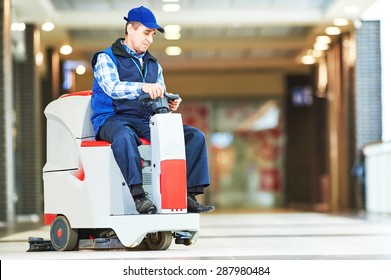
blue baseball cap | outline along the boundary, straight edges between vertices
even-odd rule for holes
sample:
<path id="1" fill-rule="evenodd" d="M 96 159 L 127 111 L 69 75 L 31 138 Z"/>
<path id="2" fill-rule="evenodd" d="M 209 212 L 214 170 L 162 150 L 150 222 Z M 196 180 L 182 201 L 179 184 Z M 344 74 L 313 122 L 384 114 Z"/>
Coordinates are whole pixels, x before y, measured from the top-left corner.
<path id="1" fill-rule="evenodd" d="M 139 6 L 141 7 L 134 8 L 130 10 L 129 9 L 128 16 L 123 18 L 128 22 L 134 21 L 142 23 L 145 26 L 149 28 L 156 29 L 161 32 L 162 32 L 163 34 L 164 30 L 162 27 L 157 24 L 156 19 L 153 13 L 147 8 L 143 6 Z"/>

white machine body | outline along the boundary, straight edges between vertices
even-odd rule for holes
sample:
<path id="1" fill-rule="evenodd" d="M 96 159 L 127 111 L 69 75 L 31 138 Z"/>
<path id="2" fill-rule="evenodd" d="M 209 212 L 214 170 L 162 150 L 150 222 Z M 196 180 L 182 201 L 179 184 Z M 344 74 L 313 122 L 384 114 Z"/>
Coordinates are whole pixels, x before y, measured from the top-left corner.
<path id="1" fill-rule="evenodd" d="M 197 240 L 199 229 L 199 214 L 187 213 L 186 174 L 185 148 L 181 115 L 172 113 L 154 115 L 151 119 L 151 145 L 143 145 L 139 148 L 143 163 L 143 186 L 157 208 L 157 214 L 141 215 L 137 212 L 128 187 L 113 156 L 110 143 L 103 141 L 96 141 L 90 119 L 91 113 L 90 105 L 91 91 L 85 91 L 66 95 L 50 103 L 45 110 L 47 121 L 47 161 L 43 169 L 44 191 L 44 205 L 45 223 L 50 224 L 57 215 L 63 215 L 68 219 L 72 228 L 110 228 L 115 231 L 121 243 L 127 247 L 134 247 L 140 244 L 148 233 L 167 231 L 175 232 L 184 231 L 192 232 L 192 239 Z"/>
<path id="2" fill-rule="evenodd" d="M 150 119 L 151 134 L 151 138 L 154 144 L 152 147 L 152 174 L 153 196 L 153 201 L 157 208 L 159 213 L 187 213 L 186 171 L 186 160 L 183 128 L 181 114 L 156 114 Z"/>

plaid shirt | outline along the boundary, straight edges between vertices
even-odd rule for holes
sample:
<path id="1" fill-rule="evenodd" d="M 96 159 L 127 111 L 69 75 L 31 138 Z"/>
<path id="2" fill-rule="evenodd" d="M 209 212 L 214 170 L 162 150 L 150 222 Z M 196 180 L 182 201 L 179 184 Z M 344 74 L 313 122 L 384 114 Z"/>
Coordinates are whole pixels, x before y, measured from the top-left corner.
<path id="1" fill-rule="evenodd" d="M 110 57 L 106 53 L 102 53 L 98 55 L 96 64 L 94 68 L 94 76 L 101 87 L 107 95 L 114 99 L 135 99 L 142 93 L 143 93 L 141 89 L 144 83 L 136 82 L 132 82 L 120 81 L 118 72 L 117 67 Z M 158 63 L 158 78 L 157 83 L 161 84 L 165 89 L 162 67 Z M 140 60 L 141 64 L 144 54 L 138 55 L 126 45 L 122 44 L 127 52 Z"/>

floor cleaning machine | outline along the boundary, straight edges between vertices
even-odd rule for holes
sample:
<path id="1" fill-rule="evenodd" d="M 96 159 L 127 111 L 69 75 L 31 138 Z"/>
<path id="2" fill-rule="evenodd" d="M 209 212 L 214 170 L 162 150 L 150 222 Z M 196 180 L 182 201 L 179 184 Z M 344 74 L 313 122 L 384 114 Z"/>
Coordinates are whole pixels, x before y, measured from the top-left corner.
<path id="1" fill-rule="evenodd" d="M 127 186 L 113 156 L 110 143 L 103 141 L 96 141 L 90 119 L 91 113 L 90 104 L 92 91 L 84 91 L 64 95 L 50 103 L 44 111 L 47 121 L 47 161 L 43 169 L 44 193 L 44 223 L 50 226 L 50 244 L 44 244 L 40 238 L 30 238 L 30 251 L 51 247 L 58 251 L 66 251 L 84 249 L 141 249 L 168 250 L 174 238 L 176 244 L 192 245 L 197 239 L 199 234 L 199 214 L 187 212 L 186 172 L 185 153 L 182 119 L 180 114 L 171 112 L 168 107 L 168 100 L 178 98 L 178 95 L 168 94 L 163 98 L 151 100 L 148 95 L 142 96 L 143 102 L 147 102 L 156 113 L 150 120 L 151 142 L 142 139 L 143 144 L 139 148 L 142 159 L 143 186 L 157 208 L 157 214 L 142 215 L 138 214 Z"/>

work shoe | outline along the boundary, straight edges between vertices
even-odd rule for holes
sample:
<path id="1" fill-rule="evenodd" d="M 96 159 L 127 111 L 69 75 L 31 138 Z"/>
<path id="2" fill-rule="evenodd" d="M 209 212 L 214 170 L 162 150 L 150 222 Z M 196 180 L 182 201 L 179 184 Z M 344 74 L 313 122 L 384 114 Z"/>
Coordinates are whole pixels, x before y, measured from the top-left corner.
<path id="1" fill-rule="evenodd" d="M 188 194 L 187 199 L 187 211 L 190 213 L 204 213 L 213 211 L 216 208 L 213 206 L 207 206 L 203 205 L 196 200 L 195 195 L 196 194 Z"/>
<path id="2" fill-rule="evenodd" d="M 157 210 L 156 209 L 156 208 L 146 194 L 142 194 L 135 197 L 134 200 L 136 208 L 137 211 L 141 214 L 155 214 Z"/>

